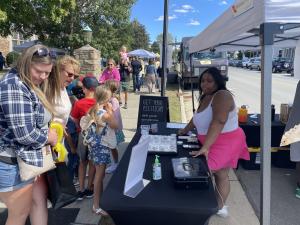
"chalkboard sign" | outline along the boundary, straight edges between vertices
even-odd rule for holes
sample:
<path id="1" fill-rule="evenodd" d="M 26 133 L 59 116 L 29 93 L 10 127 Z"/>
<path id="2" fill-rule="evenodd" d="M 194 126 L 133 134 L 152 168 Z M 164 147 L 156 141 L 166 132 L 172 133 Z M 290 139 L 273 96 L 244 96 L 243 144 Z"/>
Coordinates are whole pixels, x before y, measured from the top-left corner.
<path id="1" fill-rule="evenodd" d="M 140 97 L 139 108 L 138 121 L 137 126 L 151 124 L 161 122 L 169 122 L 169 112 L 168 97 L 154 96 L 149 96 L 141 95 Z"/>

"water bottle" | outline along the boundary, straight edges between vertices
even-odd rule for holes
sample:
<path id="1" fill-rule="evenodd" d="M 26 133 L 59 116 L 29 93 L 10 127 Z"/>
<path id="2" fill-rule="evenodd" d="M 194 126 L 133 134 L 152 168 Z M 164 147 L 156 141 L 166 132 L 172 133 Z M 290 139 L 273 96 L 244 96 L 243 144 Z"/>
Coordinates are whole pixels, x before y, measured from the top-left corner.
<path id="1" fill-rule="evenodd" d="M 246 123 L 248 119 L 248 112 L 247 107 L 246 105 L 242 105 L 239 109 L 238 114 L 238 121 L 241 123 Z"/>
<path id="2" fill-rule="evenodd" d="M 161 169 L 161 162 L 160 164 L 158 157 L 160 156 L 156 155 L 155 156 L 155 160 L 153 166 L 153 180 L 160 180 L 162 178 Z"/>

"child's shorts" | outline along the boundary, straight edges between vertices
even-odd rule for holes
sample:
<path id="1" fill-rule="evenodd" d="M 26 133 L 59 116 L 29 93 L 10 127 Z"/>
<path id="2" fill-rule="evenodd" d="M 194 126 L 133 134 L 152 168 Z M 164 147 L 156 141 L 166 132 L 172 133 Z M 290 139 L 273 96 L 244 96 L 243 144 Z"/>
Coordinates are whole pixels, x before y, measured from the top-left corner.
<path id="1" fill-rule="evenodd" d="M 110 164 L 111 160 L 110 159 L 110 148 L 107 147 L 100 144 L 98 144 L 93 147 L 90 148 L 90 158 L 96 166 L 97 165 L 106 164 L 104 165 Z"/>

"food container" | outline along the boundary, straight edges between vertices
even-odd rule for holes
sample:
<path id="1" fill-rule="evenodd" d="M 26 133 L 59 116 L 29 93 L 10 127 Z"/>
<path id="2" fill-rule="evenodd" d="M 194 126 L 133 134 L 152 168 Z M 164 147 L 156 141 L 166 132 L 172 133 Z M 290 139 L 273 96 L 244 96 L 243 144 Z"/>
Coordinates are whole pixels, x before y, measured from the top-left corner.
<path id="1" fill-rule="evenodd" d="M 238 114 L 238 121 L 241 123 L 246 123 L 248 119 L 248 110 L 246 105 L 242 105 L 239 109 Z"/>
<path id="2" fill-rule="evenodd" d="M 290 104 L 281 104 L 280 109 L 280 114 L 279 118 L 282 123 L 287 123 L 289 116 L 289 115 L 291 111 L 292 105 Z"/>

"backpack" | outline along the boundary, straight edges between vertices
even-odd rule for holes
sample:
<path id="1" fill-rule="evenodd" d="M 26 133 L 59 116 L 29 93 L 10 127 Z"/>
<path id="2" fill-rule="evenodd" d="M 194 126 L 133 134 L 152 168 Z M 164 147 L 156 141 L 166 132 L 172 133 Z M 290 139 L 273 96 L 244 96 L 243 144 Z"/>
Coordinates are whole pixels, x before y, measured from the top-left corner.
<path id="1" fill-rule="evenodd" d="M 83 139 L 83 144 L 87 146 L 93 141 L 93 134 L 92 136 L 93 131 L 92 127 L 93 123 L 95 126 L 95 121 L 92 119 L 90 115 L 86 115 L 81 118 L 80 123 L 81 132 Z"/>
<path id="2" fill-rule="evenodd" d="M 96 122 L 92 119 L 90 115 L 86 115 L 81 118 L 80 122 L 81 132 L 83 139 L 83 144 L 87 146 L 94 147 L 100 144 L 108 147 L 111 149 L 115 149 L 117 145 L 117 141 L 115 133 L 116 132 L 112 129 L 106 124 L 99 133 L 97 133 L 96 128 Z M 98 115 L 101 116 L 103 115 Z"/>

